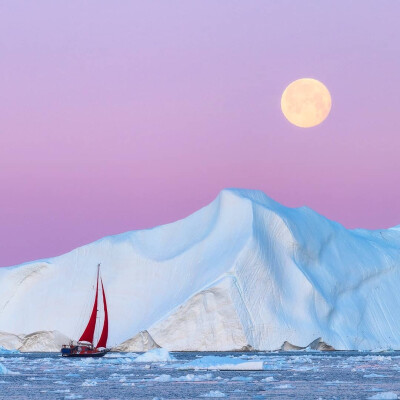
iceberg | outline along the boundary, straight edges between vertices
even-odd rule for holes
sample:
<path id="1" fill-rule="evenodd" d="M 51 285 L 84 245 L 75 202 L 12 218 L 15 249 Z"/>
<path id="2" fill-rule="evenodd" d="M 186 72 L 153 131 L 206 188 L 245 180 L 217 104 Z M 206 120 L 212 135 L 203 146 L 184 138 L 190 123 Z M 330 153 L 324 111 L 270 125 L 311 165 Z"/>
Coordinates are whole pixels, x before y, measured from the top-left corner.
<path id="1" fill-rule="evenodd" d="M 70 339 L 68 337 L 57 331 L 38 331 L 26 335 L 22 334 L 17 335 L 4 332 L 0 332 L 0 353 L 8 352 L 8 353 L 17 351 L 24 352 L 59 352 L 62 344 L 69 343 Z"/>
<path id="2" fill-rule="evenodd" d="M 291 344 L 290 342 L 286 341 L 283 343 L 280 349 L 282 351 L 299 351 L 304 350 L 325 351 L 334 351 L 335 349 L 331 346 L 323 341 L 322 338 L 318 338 L 312 342 L 307 346 L 303 347 Z"/>
<path id="3" fill-rule="evenodd" d="M 11 349 L 11 350 L 5 348 L 1 346 L 0 347 L 0 354 L 14 354 L 19 353 L 19 351 L 15 349 Z"/>
<path id="4" fill-rule="evenodd" d="M 18 334 L 20 335 L 0 331 L 0 348 L 4 350 L 15 350 L 21 347 L 23 343 L 23 339 L 25 335 Z"/>
<path id="5" fill-rule="evenodd" d="M 4 365 L 0 363 L 0 375 L 18 375 L 19 373 L 20 372 L 15 372 L 11 371 L 4 366 Z"/>
<path id="6" fill-rule="evenodd" d="M 137 362 L 163 362 L 174 361 L 175 359 L 166 349 L 162 348 L 156 348 L 136 357 L 134 361 Z"/>
<path id="7" fill-rule="evenodd" d="M 145 329 L 145 331 L 140 332 L 132 338 L 125 341 L 112 349 L 112 351 L 117 352 L 130 352 L 135 351 L 142 352 L 146 352 L 150 350 L 160 348 L 160 347 L 154 340 L 149 333 Z"/>
<path id="8" fill-rule="evenodd" d="M 212 203 L 184 219 L 164 226 L 106 237 L 60 256 L 0 269 L 0 325 L 4 331 L 15 333 L 13 348 L 22 347 L 18 332 L 61 332 L 68 338 L 77 338 L 77 314 L 81 314 L 82 305 L 92 302 L 93 293 L 88 293 L 95 276 L 97 263 L 102 262 L 102 273 L 108 295 L 110 325 L 109 344 L 125 351 L 144 351 L 160 347 L 175 351 L 276 350 L 285 341 L 292 343 L 310 343 L 317 337 L 322 337 L 335 349 L 366 350 L 380 348 L 400 349 L 400 312 L 397 306 L 400 302 L 400 227 L 372 231 L 360 229 L 349 230 L 306 207 L 293 209 L 283 206 L 259 191 L 228 189 L 222 191 Z M 89 318 L 90 306 L 82 315 L 82 321 Z M 31 349 L 46 348 L 32 345 Z"/>

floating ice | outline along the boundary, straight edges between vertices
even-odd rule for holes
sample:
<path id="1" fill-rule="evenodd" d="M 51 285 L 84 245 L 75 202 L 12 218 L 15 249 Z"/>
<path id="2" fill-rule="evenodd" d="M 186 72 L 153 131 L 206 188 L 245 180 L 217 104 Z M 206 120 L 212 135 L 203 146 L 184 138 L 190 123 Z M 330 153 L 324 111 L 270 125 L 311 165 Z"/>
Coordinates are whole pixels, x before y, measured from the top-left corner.
<path id="1" fill-rule="evenodd" d="M 398 399 L 398 395 L 396 393 L 390 392 L 383 392 L 381 393 L 377 393 L 377 394 L 370 397 L 367 399 L 376 400 L 387 400 Z"/>
<path id="2" fill-rule="evenodd" d="M 251 377 L 235 376 L 237 377 L 233 377 L 232 376 L 231 381 L 236 381 L 249 382 L 253 380 L 253 378 Z"/>
<path id="3" fill-rule="evenodd" d="M 276 386 L 275 387 L 275 388 L 280 389 L 287 389 L 292 388 L 294 387 L 290 384 L 284 384 Z"/>
<path id="4" fill-rule="evenodd" d="M 158 377 L 154 378 L 155 381 L 162 382 L 170 382 L 171 380 L 171 375 L 164 374 Z"/>
<path id="5" fill-rule="evenodd" d="M 230 357 L 208 356 L 204 356 L 206 357 L 199 358 L 185 364 L 178 365 L 177 368 L 181 369 L 216 370 L 263 370 L 263 361 L 243 361 L 242 359 Z"/>
<path id="6" fill-rule="evenodd" d="M 19 353 L 19 351 L 14 349 L 8 349 L 1 346 L 0 347 L 0 354 L 12 354 Z"/>
<path id="7" fill-rule="evenodd" d="M 211 391 L 207 393 L 200 396 L 200 397 L 211 398 L 219 398 L 226 397 L 226 394 L 217 390 L 213 391 L 212 389 Z"/>
<path id="8" fill-rule="evenodd" d="M 82 384 L 81 386 L 95 386 L 97 385 L 97 381 L 92 379 L 86 379 Z"/>
<path id="9" fill-rule="evenodd" d="M 154 378 L 154 381 L 161 382 L 195 382 L 208 381 L 212 379 L 212 374 L 201 374 L 197 375 L 193 374 L 189 374 L 182 376 L 177 377 L 173 377 L 170 375 L 164 374 Z"/>
<path id="10" fill-rule="evenodd" d="M 4 366 L 4 365 L 0 363 L 0 375 L 15 375 L 19 374 L 19 372 L 15 372 L 11 371 Z"/>
<path id="11" fill-rule="evenodd" d="M 163 362 L 174 361 L 175 359 L 166 349 L 162 348 L 158 348 L 151 350 L 137 357 L 134 361 L 137 362 Z"/>
<path id="12" fill-rule="evenodd" d="M 270 382 L 274 381 L 274 377 L 270 376 L 268 377 L 267 377 L 261 380 L 261 382 Z"/>

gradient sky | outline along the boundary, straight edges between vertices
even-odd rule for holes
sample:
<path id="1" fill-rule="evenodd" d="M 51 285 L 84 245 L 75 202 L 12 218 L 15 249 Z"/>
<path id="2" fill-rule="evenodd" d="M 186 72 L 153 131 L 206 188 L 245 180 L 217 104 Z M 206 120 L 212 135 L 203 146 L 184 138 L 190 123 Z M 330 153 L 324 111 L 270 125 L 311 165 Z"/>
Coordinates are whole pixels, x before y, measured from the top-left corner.
<path id="1" fill-rule="evenodd" d="M 60 254 L 106 235 L 168 223 L 184 217 L 212 201 L 221 189 L 228 187 L 259 189 L 287 206 L 308 206 L 347 227 L 384 228 L 400 224 L 400 49 L 400 0 L 321 1 L 232 1 L 26 1 L 10 0 L 0 3 L 0 264 L 4 266 Z M 333 104 L 329 118 L 318 127 L 303 129 L 292 126 L 280 111 L 280 95 L 290 82 L 303 76 L 321 80 L 331 92 Z"/>

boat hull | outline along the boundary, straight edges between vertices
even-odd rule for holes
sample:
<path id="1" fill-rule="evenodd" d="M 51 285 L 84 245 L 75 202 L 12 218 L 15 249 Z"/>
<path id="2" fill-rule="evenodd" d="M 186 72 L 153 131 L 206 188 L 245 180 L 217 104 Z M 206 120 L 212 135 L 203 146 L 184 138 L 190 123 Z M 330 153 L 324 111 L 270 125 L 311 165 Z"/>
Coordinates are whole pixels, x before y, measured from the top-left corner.
<path id="1" fill-rule="evenodd" d="M 74 353 L 66 354 L 62 354 L 62 357 L 80 357 L 78 358 L 87 357 L 102 357 L 109 351 L 103 351 L 105 352 L 90 353 L 84 354 Z"/>
<path id="2" fill-rule="evenodd" d="M 96 348 L 85 346 L 63 346 L 61 350 L 61 353 L 62 357 L 102 357 L 109 352 L 109 349 L 105 349 L 99 350 Z"/>

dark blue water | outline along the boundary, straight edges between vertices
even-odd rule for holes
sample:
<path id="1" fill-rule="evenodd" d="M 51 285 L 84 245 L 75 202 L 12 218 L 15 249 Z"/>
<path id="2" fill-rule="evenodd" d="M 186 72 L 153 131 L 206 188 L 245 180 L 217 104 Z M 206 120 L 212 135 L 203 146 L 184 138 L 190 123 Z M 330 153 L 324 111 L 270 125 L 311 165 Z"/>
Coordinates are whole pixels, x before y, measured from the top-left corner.
<path id="1" fill-rule="evenodd" d="M 298 399 L 352 399 L 387 398 L 400 393 L 400 352 L 384 353 L 335 352 L 329 353 L 259 353 L 171 353 L 178 360 L 172 362 L 136 363 L 134 354 L 110 354 L 100 359 L 66 359 L 54 354 L 10 354 L 0 355 L 0 398 L 15 399 L 133 399 L 179 399 L 212 398 L 257 399 L 289 398 Z M 209 355 L 226 356 L 252 361 L 263 361 L 265 370 L 257 371 L 216 371 L 179 369 L 178 365 Z"/>

